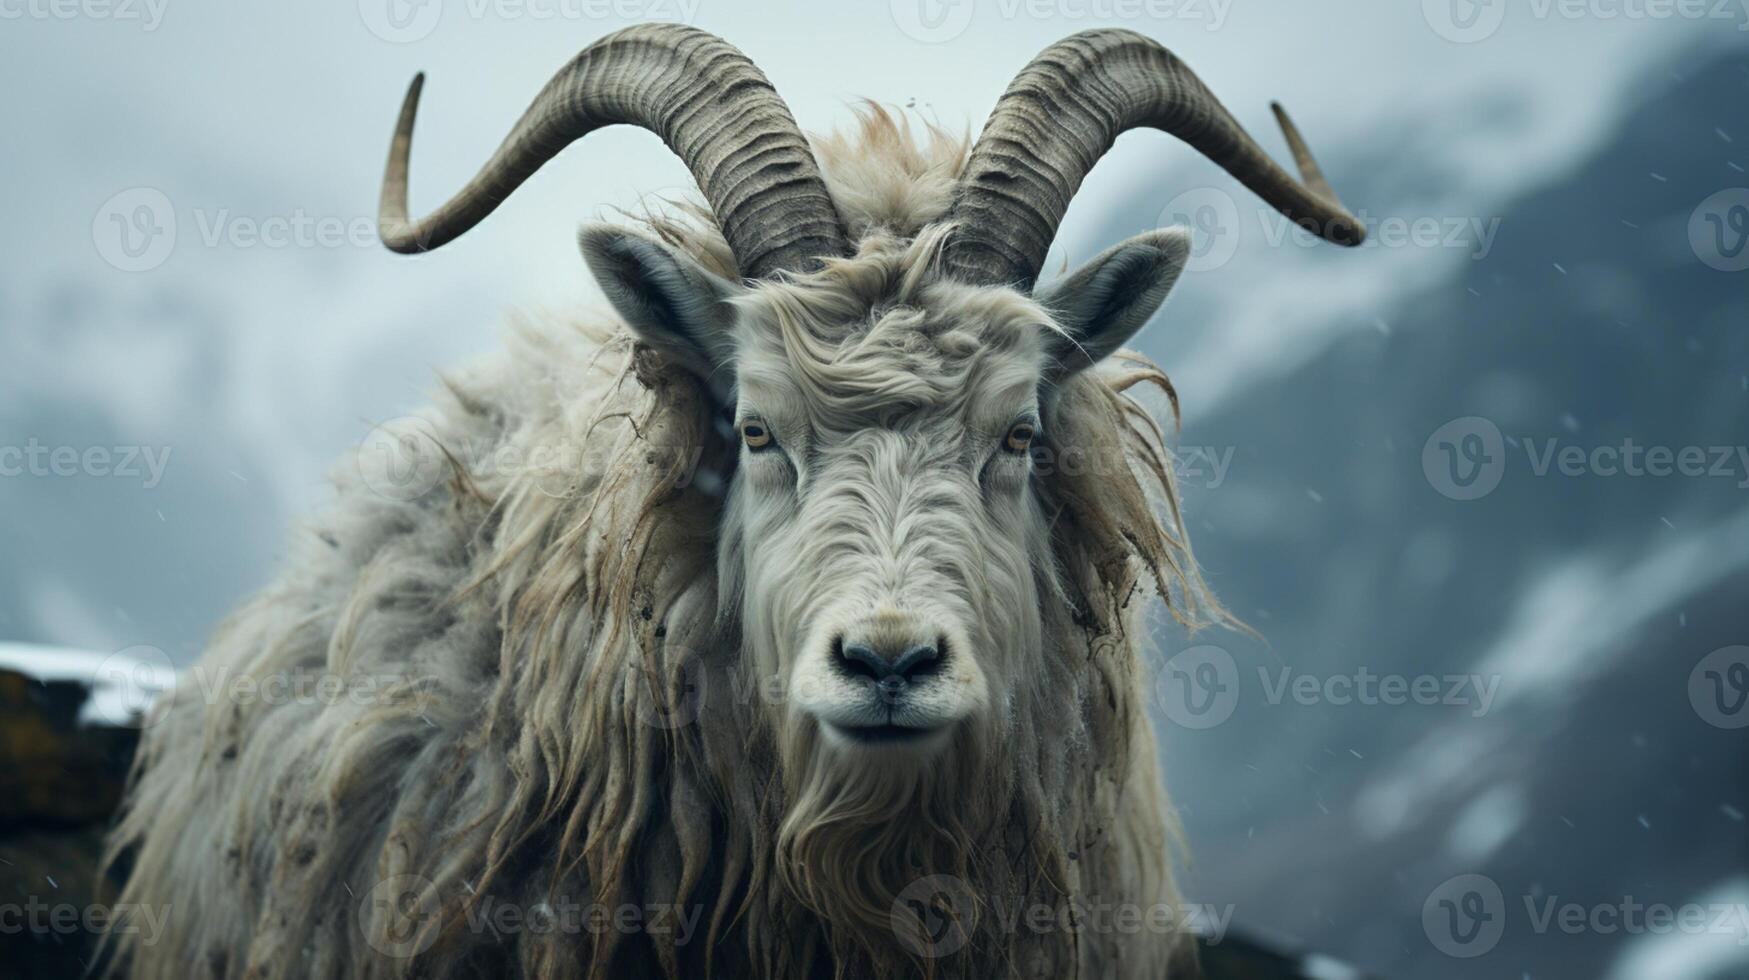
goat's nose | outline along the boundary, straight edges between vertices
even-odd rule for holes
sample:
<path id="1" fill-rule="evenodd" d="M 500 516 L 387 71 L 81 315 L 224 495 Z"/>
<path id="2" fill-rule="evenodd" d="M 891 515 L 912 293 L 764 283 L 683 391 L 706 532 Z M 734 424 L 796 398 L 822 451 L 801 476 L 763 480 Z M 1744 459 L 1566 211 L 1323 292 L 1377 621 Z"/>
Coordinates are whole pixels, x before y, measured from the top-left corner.
<path id="1" fill-rule="evenodd" d="M 936 672 L 942 664 L 945 642 L 941 639 L 904 645 L 882 644 L 860 638 L 850 639 L 840 637 L 835 643 L 838 664 L 849 673 L 873 680 L 882 694 L 891 697 L 902 693 L 908 684 L 923 676 Z"/>

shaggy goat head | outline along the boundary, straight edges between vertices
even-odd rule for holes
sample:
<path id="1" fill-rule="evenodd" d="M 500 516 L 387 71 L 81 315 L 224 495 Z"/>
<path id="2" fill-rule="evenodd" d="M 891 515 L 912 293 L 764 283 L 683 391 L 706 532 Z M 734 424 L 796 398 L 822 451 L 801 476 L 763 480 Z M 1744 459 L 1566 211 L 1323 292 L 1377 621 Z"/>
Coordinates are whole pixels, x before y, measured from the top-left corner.
<path id="1" fill-rule="evenodd" d="M 864 764 L 909 764 L 916 753 L 940 750 L 970 720 L 998 738 L 1015 685 L 1041 672 L 1040 592 L 1052 590 L 1048 524 L 1031 481 L 1045 457 L 1051 395 L 1069 376 L 1116 350 L 1163 301 L 1188 256 L 1188 238 L 1177 229 L 1151 233 L 1112 248 L 1048 293 L 1033 297 L 926 275 L 941 235 L 902 248 L 867 242 L 856 257 L 786 281 L 746 286 L 713 275 L 680 253 L 629 231 L 592 226 L 581 236 L 584 253 L 603 290 L 642 339 L 713 382 L 742 447 L 723 522 L 720 578 L 741 600 L 743 643 L 756 677 L 779 679 L 789 692 L 780 724 L 811 753 L 814 743 L 861 756 Z"/>
<path id="2" fill-rule="evenodd" d="M 1120 348 L 1155 312 L 1183 269 L 1190 245 L 1183 230 L 1152 231 L 1115 246 L 1049 286 L 1033 288 L 1056 228 L 1083 177 L 1123 131 L 1157 127 L 1191 143 L 1293 220 L 1340 244 L 1358 244 L 1364 232 L 1331 192 L 1290 121 L 1276 109 L 1304 182 L 1277 168 L 1183 64 L 1153 41 L 1128 31 L 1087 31 L 1047 48 L 1014 80 L 969 154 L 949 208 L 912 227 L 867 227 L 853 244 L 807 142 L 764 76 L 732 46 L 698 29 L 668 25 L 628 28 L 590 46 L 552 80 L 472 184 L 425 220 L 406 219 L 406 165 L 419 80 L 404 105 L 383 190 L 383 240 L 400 252 L 436 247 L 474 225 L 566 143 L 613 122 L 654 129 L 695 173 L 739 275 L 705 267 L 697 251 L 630 230 L 589 226 L 581 248 L 598 283 L 637 337 L 706 385 L 739 447 L 718 544 L 720 600 L 738 620 L 750 675 L 783 682 L 789 694 L 768 718 L 780 745 L 797 812 L 893 818 L 925 778 L 974 778 L 981 758 L 1030 717 L 1024 705 L 1064 700 L 1046 681 L 1068 667 L 1049 663 L 1043 608 L 1066 593 L 1057 578 L 1042 470 L 1075 449 L 1053 438 L 1057 399 L 1077 374 Z M 823 772 L 860 773 L 852 791 Z"/>

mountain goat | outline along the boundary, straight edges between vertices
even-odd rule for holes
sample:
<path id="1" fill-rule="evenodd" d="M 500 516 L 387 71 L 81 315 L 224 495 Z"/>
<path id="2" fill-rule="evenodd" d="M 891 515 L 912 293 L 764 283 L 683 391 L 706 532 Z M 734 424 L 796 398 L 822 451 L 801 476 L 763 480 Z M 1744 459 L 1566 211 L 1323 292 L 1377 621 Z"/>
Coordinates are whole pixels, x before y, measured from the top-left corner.
<path id="1" fill-rule="evenodd" d="M 1151 126 L 1187 140 L 1289 217 L 1344 245 L 1362 238 L 1282 115 L 1304 183 L 1277 168 L 1182 63 L 1153 41 L 1125 30 L 1086 31 L 1047 48 L 1012 83 L 975 143 L 865 108 L 857 130 L 809 144 L 760 70 L 730 44 L 694 28 L 653 24 L 619 31 L 586 48 L 546 86 L 477 177 L 428 218 L 407 218 L 408 156 L 421 79 L 414 79 L 396 127 L 381 197 L 381 238 L 396 252 L 431 250 L 466 232 L 568 143 L 611 123 L 653 129 L 690 168 L 709 206 L 581 232 L 582 253 L 620 321 L 520 326 L 504 354 L 446 378 L 437 404 L 398 439 L 443 477 L 400 493 L 371 451 L 336 468 L 340 499 L 307 531 L 281 580 L 226 621 L 195 671 L 335 682 L 301 698 L 234 698 L 186 683 L 157 710 L 109 856 L 127 874 L 122 903 L 170 909 L 166 935 L 153 945 L 115 929 L 107 946 L 112 965 L 135 978 L 234 977 L 1161 977 L 1183 944 L 1169 855 L 1172 824 L 1143 691 L 1148 592 L 1191 626 L 1224 618 L 1201 584 L 1179 518 L 1162 432 L 1130 391 L 1169 383 L 1156 367 L 1119 349 L 1159 307 L 1189 255 L 1183 230 L 1139 234 L 1048 285 L 1033 287 L 1061 217 L 1085 174 L 1124 130 Z M 1084 911 L 1137 909 L 1140 928 L 1116 928 Z M 486 465 L 502 458 L 561 460 L 559 465 Z"/>

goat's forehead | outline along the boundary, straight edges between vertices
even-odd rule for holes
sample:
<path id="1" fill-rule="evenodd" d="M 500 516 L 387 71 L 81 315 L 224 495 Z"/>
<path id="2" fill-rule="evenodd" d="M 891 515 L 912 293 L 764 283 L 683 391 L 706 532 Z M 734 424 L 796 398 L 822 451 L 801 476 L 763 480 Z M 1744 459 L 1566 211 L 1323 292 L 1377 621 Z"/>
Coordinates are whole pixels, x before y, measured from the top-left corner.
<path id="1" fill-rule="evenodd" d="M 1041 377 L 1046 325 L 1033 315 L 988 316 L 966 315 L 964 310 L 894 304 L 839 323 L 798 323 L 793 320 L 756 325 L 737 357 L 736 370 L 744 404 L 753 410 L 780 415 L 806 416 L 812 425 L 848 429 L 876 425 L 912 427 L 953 420 L 974 427 L 1002 424 L 1010 415 L 1032 408 Z"/>

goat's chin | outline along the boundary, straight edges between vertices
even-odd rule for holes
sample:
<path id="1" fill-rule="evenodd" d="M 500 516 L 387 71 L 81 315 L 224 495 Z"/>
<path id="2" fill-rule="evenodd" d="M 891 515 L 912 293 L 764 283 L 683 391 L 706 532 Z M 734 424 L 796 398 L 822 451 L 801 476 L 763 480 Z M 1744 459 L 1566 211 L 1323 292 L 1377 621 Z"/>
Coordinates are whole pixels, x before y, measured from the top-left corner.
<path id="1" fill-rule="evenodd" d="M 785 782 L 794 789 L 778 835 L 778 867 L 784 882 L 797 899 L 834 926 L 835 943 L 847 943 L 875 961 L 906 955 L 894 939 L 893 910 L 901 892 L 924 877 L 946 874 L 968 879 L 967 856 L 976 853 L 976 841 L 1007 808 L 983 787 L 1001 780 L 978 781 L 978 774 L 991 762 L 985 750 L 990 743 L 974 716 L 910 742 L 867 744 L 846 739 L 822 721 L 792 717 Z"/>
<path id="2" fill-rule="evenodd" d="M 957 721 L 929 728 L 908 727 L 894 724 L 846 726 L 822 719 L 817 721 L 821 732 L 820 751 L 837 754 L 849 765 L 897 768 L 901 770 L 919 771 L 942 753 L 950 751 L 959 725 Z"/>
<path id="3" fill-rule="evenodd" d="M 855 724 L 798 711 L 781 720 L 785 784 L 793 788 L 791 812 L 806 805 L 845 819 L 866 813 L 873 819 L 886 819 L 880 810 L 898 800 L 934 799 L 951 791 L 948 775 L 978 771 L 975 758 L 989 742 L 981 733 L 979 716 L 957 718 L 931 727 L 909 727 L 898 724 Z"/>

